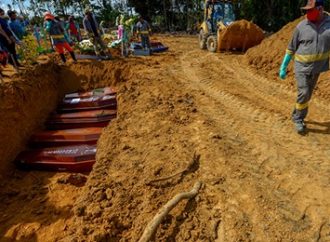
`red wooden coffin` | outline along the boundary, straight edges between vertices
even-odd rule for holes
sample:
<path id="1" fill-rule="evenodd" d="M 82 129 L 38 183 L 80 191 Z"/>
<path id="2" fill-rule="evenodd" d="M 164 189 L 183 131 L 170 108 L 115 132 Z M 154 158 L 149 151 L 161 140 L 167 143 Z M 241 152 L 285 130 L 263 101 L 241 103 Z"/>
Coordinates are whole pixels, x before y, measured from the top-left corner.
<path id="1" fill-rule="evenodd" d="M 102 96 L 97 96 L 87 97 L 68 99 L 64 99 L 60 105 L 59 109 L 60 113 L 62 111 L 66 112 L 69 111 L 80 111 L 84 110 L 103 109 L 114 109 L 118 106 L 117 105 L 116 95 L 106 95 Z"/>
<path id="2" fill-rule="evenodd" d="M 76 112 L 68 113 L 64 113 L 60 114 L 56 113 L 52 114 L 49 119 L 49 122 L 89 122 L 108 121 L 115 118 L 116 118 L 117 112 L 116 110 L 112 110 L 103 109 L 99 110 L 95 110 Z"/>
<path id="3" fill-rule="evenodd" d="M 55 147 L 49 148 L 37 149 L 25 151 L 18 155 L 17 160 L 19 160 L 23 163 L 27 164 L 28 163 L 33 163 L 39 161 L 49 161 L 51 160 L 61 162 L 73 162 L 93 160 L 95 159 L 96 151 L 97 150 L 96 145 L 77 145 L 73 146 Z"/>
<path id="4" fill-rule="evenodd" d="M 70 129 L 74 128 L 93 127 L 103 127 L 107 126 L 112 119 L 116 118 L 117 110 L 107 110 L 103 109 L 101 110 L 96 110 L 68 113 L 58 114 L 56 113 L 50 116 L 49 120 L 47 122 L 47 127 L 50 129 Z"/>
<path id="5" fill-rule="evenodd" d="M 110 87 L 103 87 L 105 88 L 100 88 L 85 92 L 78 92 L 74 93 L 66 94 L 64 98 L 67 99 L 79 98 L 88 97 L 97 96 L 112 95 L 116 94 L 116 90 L 114 88 Z"/>
<path id="6" fill-rule="evenodd" d="M 41 131 L 33 135 L 30 142 L 34 145 L 46 146 L 47 145 L 54 145 L 56 146 L 61 145 L 65 145 L 88 144 L 96 144 L 99 137 L 100 137 L 103 128 L 82 128 L 78 129 L 72 129 L 52 131 Z"/>
<path id="7" fill-rule="evenodd" d="M 94 127 L 103 128 L 108 126 L 109 125 L 109 121 L 104 121 L 106 122 L 87 123 L 57 123 L 47 124 L 47 129 L 52 130 L 61 130 L 70 129 L 87 128 Z"/>
<path id="8" fill-rule="evenodd" d="M 92 167 L 95 162 L 96 149 L 96 145 L 80 145 L 78 146 L 57 147 L 49 148 L 32 150 L 23 152 L 16 158 L 16 162 L 19 167 L 26 169 L 36 169 L 58 171 L 86 172 L 92 170 Z"/>
<path id="9" fill-rule="evenodd" d="M 52 171 L 73 172 L 90 172 L 95 162 L 95 160 L 76 162 L 60 162 L 51 160 L 49 161 L 41 161 L 33 163 L 25 164 L 19 164 L 19 166 L 23 169 L 27 169 L 44 170 Z"/>

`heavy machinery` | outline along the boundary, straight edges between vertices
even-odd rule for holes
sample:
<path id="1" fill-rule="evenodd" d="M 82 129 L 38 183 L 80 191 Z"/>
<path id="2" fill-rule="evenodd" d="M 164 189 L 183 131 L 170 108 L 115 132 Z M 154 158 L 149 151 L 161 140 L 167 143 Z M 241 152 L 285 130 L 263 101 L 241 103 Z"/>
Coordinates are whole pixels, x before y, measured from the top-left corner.
<path id="1" fill-rule="evenodd" d="M 212 52 L 223 50 L 234 50 L 245 51 L 249 48 L 259 44 L 264 39 L 264 34 L 261 28 L 251 22 L 244 20 L 235 21 L 235 15 L 233 9 L 233 2 L 226 0 L 205 0 L 204 21 L 200 26 L 199 39 L 199 44 L 201 49 L 207 49 Z"/>

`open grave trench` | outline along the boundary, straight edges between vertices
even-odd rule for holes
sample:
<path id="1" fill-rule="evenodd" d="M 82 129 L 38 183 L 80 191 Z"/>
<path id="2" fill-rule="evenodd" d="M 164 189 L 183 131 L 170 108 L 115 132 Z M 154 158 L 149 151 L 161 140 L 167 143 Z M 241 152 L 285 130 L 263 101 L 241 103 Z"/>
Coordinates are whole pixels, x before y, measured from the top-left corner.
<path id="1" fill-rule="evenodd" d="M 13 162 L 19 153 L 27 147 L 31 135 L 37 131 L 45 128 L 44 124 L 51 112 L 55 110 L 58 104 L 63 98 L 65 94 L 79 91 L 83 91 L 110 86 L 118 88 L 130 77 L 132 69 L 130 61 L 115 60 L 111 62 L 81 62 L 75 65 L 59 66 L 49 63 L 40 65 L 17 76 L 9 82 L 5 82 L 0 88 L 1 95 L 0 100 L 0 146 L 0 201 L 0 241 L 48 241 L 53 241 L 65 228 L 73 215 L 71 210 L 81 187 L 85 184 L 88 174 L 64 173 L 41 171 L 23 171 L 18 169 Z"/>

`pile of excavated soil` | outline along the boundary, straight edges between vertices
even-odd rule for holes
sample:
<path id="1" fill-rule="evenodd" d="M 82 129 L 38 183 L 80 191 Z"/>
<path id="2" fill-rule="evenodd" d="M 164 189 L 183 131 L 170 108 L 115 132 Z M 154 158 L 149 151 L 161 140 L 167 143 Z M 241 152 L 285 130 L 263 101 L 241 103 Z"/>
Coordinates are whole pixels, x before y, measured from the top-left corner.
<path id="1" fill-rule="evenodd" d="M 59 78 L 63 81 L 63 85 L 66 86 L 66 90 L 71 90 L 82 89 L 86 90 L 95 88 L 99 87 L 110 86 L 114 86 L 119 83 L 124 82 L 131 78 L 134 74 L 133 67 L 143 63 L 143 60 L 139 59 L 131 58 L 126 60 L 124 59 L 117 59 L 110 61 L 79 61 L 79 64 L 75 65 L 71 65 L 68 67 L 63 67 L 60 74 Z"/>
<path id="2" fill-rule="evenodd" d="M 220 33 L 219 44 L 219 49 L 223 50 L 233 49 L 237 49 L 245 51 L 253 46 L 258 45 L 264 38 L 264 34 L 262 29 L 253 23 L 246 20 L 239 20 L 228 26 L 225 30 Z"/>
<path id="3" fill-rule="evenodd" d="M 278 76 L 278 71 L 288 45 L 291 38 L 294 30 L 297 25 L 303 18 L 301 18 L 289 23 L 280 30 L 269 37 L 267 39 L 263 40 L 261 44 L 250 49 L 245 54 L 247 58 L 249 64 L 256 68 L 260 72 L 268 75 L 268 77 L 275 78 Z M 293 66 L 291 62 L 288 71 L 288 75 L 290 78 L 293 74 Z"/>
<path id="4" fill-rule="evenodd" d="M 294 93 L 281 85 L 259 76 L 253 71 L 249 71 L 241 56 L 209 53 L 198 49 L 197 39 L 176 37 L 165 39 L 171 50 L 163 55 L 141 58 L 143 62 L 135 68 L 130 79 L 118 86 L 119 117 L 107 127 L 99 140 L 96 164 L 74 207 L 75 218 L 64 238 L 64 242 L 81 241 L 137 241 L 148 223 L 164 204 L 177 194 L 191 189 L 195 182 L 201 180 L 204 185 L 195 199 L 181 203 L 166 217 L 157 230 L 154 241 L 279 241 L 284 240 L 297 241 L 308 238 L 325 238 L 329 228 L 322 220 L 327 221 L 328 199 L 319 195 L 326 193 L 328 182 L 326 159 L 328 159 L 326 138 L 328 123 L 322 121 L 328 117 L 327 106 L 317 102 L 321 115 L 315 110 L 313 120 L 320 125 L 309 137 L 299 137 L 292 130 L 291 123 L 286 116 L 290 111 Z M 154 182 L 150 181 L 168 177 L 186 168 L 191 160 L 195 151 L 201 154 L 201 160 L 181 176 Z M 322 116 L 320 120 L 314 118 L 318 115 Z M 319 157 L 314 158 L 317 150 Z M 320 211 L 317 205 L 320 199 Z"/>
<path id="5" fill-rule="evenodd" d="M 257 70 L 259 74 L 274 80 L 281 81 L 278 77 L 279 69 L 281 64 L 290 40 L 292 36 L 294 30 L 298 23 L 304 19 L 302 16 L 301 18 L 289 23 L 280 30 L 261 42 L 261 44 L 252 48 L 247 51 L 245 55 L 248 62 L 251 66 Z M 327 74 L 322 74 L 319 81 L 318 86 L 316 90 L 316 95 L 319 95 L 330 100 L 330 83 L 328 80 Z M 295 88 L 293 61 L 289 64 L 288 71 L 287 80 L 282 81 L 292 88 Z M 317 89 L 324 90 L 321 92 L 317 90 Z"/>
<path id="6" fill-rule="evenodd" d="M 174 65 L 178 58 L 170 51 L 165 54 L 159 54 L 152 57 L 140 58 L 142 64 L 132 67 L 134 75 L 125 83 L 118 86 L 119 90 L 118 99 L 119 103 L 118 118 L 108 126 L 102 135 L 98 143 L 97 162 L 75 206 L 75 223 L 70 228 L 64 241 L 137 241 L 146 225 L 163 205 L 178 193 L 191 190 L 198 178 L 199 160 L 181 178 L 179 176 L 160 182 L 149 184 L 152 180 L 172 175 L 177 172 L 185 169 L 192 160 L 195 149 L 194 141 L 186 138 L 190 136 L 198 115 L 198 111 L 192 95 L 186 91 L 183 84 L 171 78 L 166 67 Z M 214 235 L 214 224 L 209 222 L 212 217 L 208 211 L 212 211 L 214 204 L 209 196 L 198 202 L 199 195 L 196 200 L 186 201 L 179 204 L 166 218 L 157 231 L 157 241 L 210 241 Z M 179 44 L 182 40 L 171 38 L 171 45 Z M 191 41 L 188 37 L 184 41 Z M 168 38 L 166 44 L 170 44 Z"/>
<path id="7" fill-rule="evenodd" d="M 194 148 L 193 142 L 183 138 L 189 136 L 190 129 L 198 115 L 193 97 L 176 83 L 170 84 L 170 80 L 160 79 L 152 75 L 151 79 L 138 75 L 136 80 L 131 82 L 120 89 L 123 94 L 119 100 L 120 109 L 118 119 L 107 128 L 99 140 L 98 147 L 97 162 L 85 188 L 75 207 L 75 214 L 77 218 L 75 227 L 74 238 L 69 237 L 67 241 L 84 238 L 88 241 L 138 241 L 147 223 L 163 205 L 178 193 L 191 190 L 194 183 L 199 177 L 192 171 L 180 180 L 180 176 L 161 182 L 149 184 L 151 180 L 172 175 L 177 172 L 184 169 L 193 158 Z M 198 217 L 202 217 L 200 207 L 209 206 L 210 211 L 212 206 L 206 202 L 202 202 L 197 209 L 197 201 L 193 200 L 189 202 L 182 202 L 168 215 L 156 233 L 157 241 L 197 241 L 201 238 L 212 238 L 212 227 L 204 221 L 200 221 Z M 179 229 L 180 223 L 185 224 Z M 77 224 L 84 224 L 79 228 Z M 197 162 L 195 169 L 199 166 Z"/>

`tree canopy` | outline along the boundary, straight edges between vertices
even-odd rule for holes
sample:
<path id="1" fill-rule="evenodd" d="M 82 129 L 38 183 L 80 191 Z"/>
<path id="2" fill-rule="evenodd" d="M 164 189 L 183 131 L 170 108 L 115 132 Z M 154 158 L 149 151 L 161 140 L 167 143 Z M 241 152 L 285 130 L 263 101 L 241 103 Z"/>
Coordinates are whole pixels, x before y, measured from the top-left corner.
<path id="1" fill-rule="evenodd" d="M 161 30 L 191 30 L 197 27 L 203 18 L 203 11 L 205 0 L 147 0 L 143 1 L 139 0 L 13 0 L 10 6 L 20 10 L 21 13 L 26 15 L 31 12 L 34 16 L 42 16 L 43 12 L 47 11 L 51 11 L 58 15 L 66 16 L 72 14 L 83 16 L 83 11 L 86 6 L 91 6 L 94 10 L 98 17 L 112 24 L 119 13 L 134 14 L 140 14 L 150 21 Z M 277 31 L 288 22 L 292 21 L 303 14 L 299 7 L 305 5 L 307 0 L 247 0 L 233 0 L 237 19 L 246 19 L 255 23 L 263 29 L 267 31 Z M 325 9 L 329 9 L 329 3 L 327 0 Z"/>

